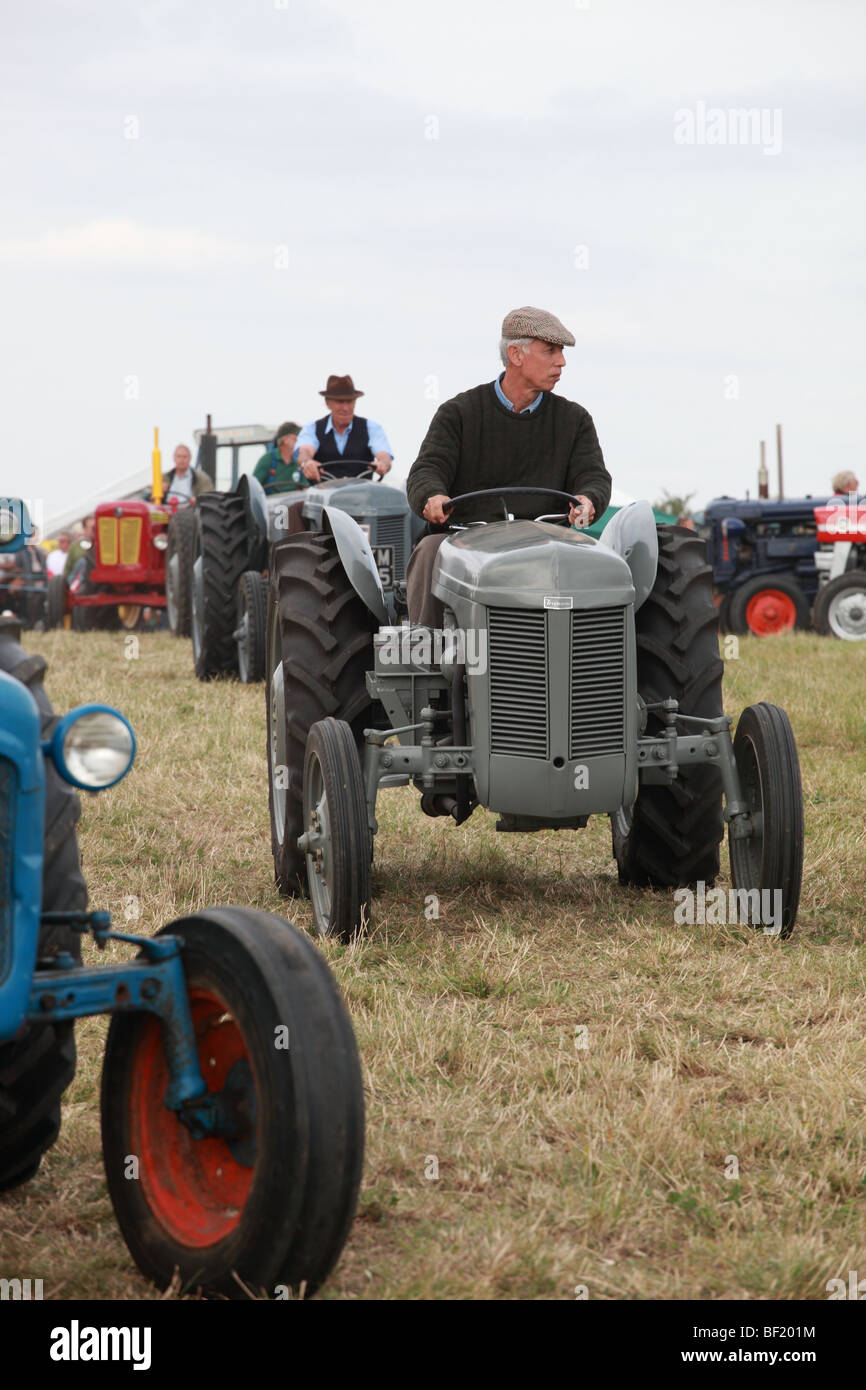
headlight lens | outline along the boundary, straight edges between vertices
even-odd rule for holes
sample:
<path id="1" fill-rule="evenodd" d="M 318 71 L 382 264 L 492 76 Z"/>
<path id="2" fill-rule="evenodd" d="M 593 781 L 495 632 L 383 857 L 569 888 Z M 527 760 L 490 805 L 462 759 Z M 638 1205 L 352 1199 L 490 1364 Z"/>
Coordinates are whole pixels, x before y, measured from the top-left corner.
<path id="1" fill-rule="evenodd" d="M 58 771 L 66 780 L 86 790 L 97 791 L 113 785 L 126 775 L 135 757 L 135 739 L 130 725 L 118 712 L 102 706 L 86 706 L 70 712 L 57 726 L 48 749 Z"/>
<path id="2" fill-rule="evenodd" d="M 153 541 L 154 547 L 159 550 L 162 551 L 167 549 L 167 535 L 164 531 L 154 536 Z"/>

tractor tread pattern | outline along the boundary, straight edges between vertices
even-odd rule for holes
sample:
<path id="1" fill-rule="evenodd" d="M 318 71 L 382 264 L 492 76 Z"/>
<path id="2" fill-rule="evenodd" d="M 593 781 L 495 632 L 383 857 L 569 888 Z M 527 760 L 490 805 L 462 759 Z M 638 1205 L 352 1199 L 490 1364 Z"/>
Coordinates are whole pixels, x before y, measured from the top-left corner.
<path id="1" fill-rule="evenodd" d="M 716 717 L 723 713 L 721 684 L 723 665 L 718 649 L 718 616 L 713 603 L 711 568 L 705 563 L 704 541 L 682 527 L 659 525 L 659 564 L 653 590 L 635 617 L 639 693 L 648 704 L 674 696 L 682 713 Z M 719 846 L 723 833 L 721 779 L 717 768 L 695 766 L 682 769 L 677 779 L 668 786 L 641 782 L 627 833 L 618 833 L 616 817 L 613 821 L 613 846 L 621 883 L 655 887 L 684 886 L 700 880 L 711 886 L 719 870 Z M 649 715 L 648 733 L 662 731 L 656 716 Z"/>

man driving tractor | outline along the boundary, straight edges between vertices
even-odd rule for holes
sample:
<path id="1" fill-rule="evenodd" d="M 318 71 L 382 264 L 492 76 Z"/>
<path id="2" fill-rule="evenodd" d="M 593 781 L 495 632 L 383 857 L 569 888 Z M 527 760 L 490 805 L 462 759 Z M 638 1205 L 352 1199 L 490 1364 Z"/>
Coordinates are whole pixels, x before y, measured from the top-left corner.
<path id="1" fill-rule="evenodd" d="M 372 468 L 381 478 L 390 470 L 393 456 L 389 442 L 382 426 L 375 421 L 355 415 L 355 402 L 364 392 L 356 390 L 351 376 L 328 376 L 326 388 L 319 392 L 329 409 L 328 415 L 304 425 L 297 438 L 297 464 L 308 483 L 322 482 L 322 469 L 328 470 L 333 465 L 354 463 L 358 466 L 350 474 Z M 286 534 L 291 535 L 307 529 L 303 514 L 303 501 L 289 505 Z"/>
<path id="2" fill-rule="evenodd" d="M 372 420 L 355 416 L 355 402 L 364 392 L 355 389 L 351 376 L 329 375 L 325 389 L 319 392 L 324 398 L 329 414 L 304 426 L 298 438 L 298 458 L 304 475 L 312 482 L 320 482 L 320 466 L 345 458 L 375 464 L 375 471 L 382 476 L 390 470 L 393 456 L 389 442 L 381 425 Z"/>
<path id="3" fill-rule="evenodd" d="M 552 313 L 526 305 L 507 314 L 501 327 L 500 354 L 504 369 L 499 378 L 461 393 L 438 407 L 406 482 L 411 509 L 426 520 L 431 532 L 416 545 L 407 568 L 407 592 L 410 622 L 429 627 L 442 626 L 442 606 L 431 591 L 434 563 L 444 536 L 451 497 L 501 486 L 523 486 L 568 492 L 574 499 L 568 518 L 573 526 L 587 527 L 606 510 L 612 488 L 592 418 L 580 404 L 552 395 L 565 364 L 563 346 L 574 346 L 575 338 Z"/>

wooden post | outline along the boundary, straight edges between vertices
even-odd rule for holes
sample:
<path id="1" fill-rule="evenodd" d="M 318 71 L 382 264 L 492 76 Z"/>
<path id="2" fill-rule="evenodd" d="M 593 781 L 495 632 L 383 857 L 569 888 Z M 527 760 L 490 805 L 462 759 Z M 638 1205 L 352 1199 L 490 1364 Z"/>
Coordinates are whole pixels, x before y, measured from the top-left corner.
<path id="1" fill-rule="evenodd" d="M 769 499 L 769 491 L 768 476 L 765 457 L 766 449 L 765 440 L 760 441 L 760 463 L 758 473 L 758 498 Z"/>
<path id="2" fill-rule="evenodd" d="M 779 500 L 782 500 L 784 496 L 783 483 L 782 438 L 782 428 L 780 424 L 776 424 L 776 431 L 777 458 L 778 474 L 778 486 Z"/>

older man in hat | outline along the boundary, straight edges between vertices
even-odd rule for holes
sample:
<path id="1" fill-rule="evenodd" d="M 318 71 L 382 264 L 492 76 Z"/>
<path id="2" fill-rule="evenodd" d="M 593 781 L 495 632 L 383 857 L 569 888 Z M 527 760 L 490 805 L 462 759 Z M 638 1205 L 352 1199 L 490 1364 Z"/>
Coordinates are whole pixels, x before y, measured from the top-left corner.
<path id="1" fill-rule="evenodd" d="M 437 532 L 422 539 L 413 552 L 406 572 L 410 621 L 435 628 L 442 625 L 442 605 L 431 593 L 434 566 L 451 498 L 465 493 L 507 486 L 547 488 L 566 492 L 574 498 L 569 517 L 573 525 L 586 527 L 605 511 L 612 488 L 592 419 L 583 406 L 553 394 L 565 364 L 563 347 L 575 345 L 574 335 L 551 313 L 528 305 L 507 313 L 502 325 L 499 353 L 505 370 L 493 381 L 468 390 L 439 406 L 406 482 L 410 506 Z"/>
<path id="2" fill-rule="evenodd" d="M 355 389 L 351 376 L 329 375 L 325 389 L 320 392 L 329 411 L 327 415 L 304 426 L 298 438 L 298 461 L 304 475 L 312 482 L 320 482 L 320 467 L 344 458 L 374 464 L 377 473 L 384 475 L 390 470 L 393 454 L 382 426 L 373 420 L 355 415 L 355 401 L 365 393 Z"/>

